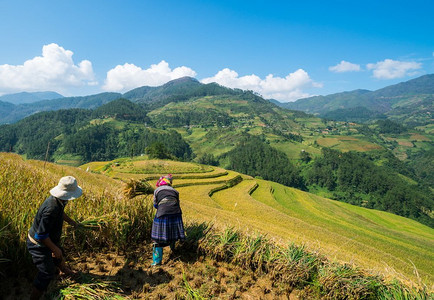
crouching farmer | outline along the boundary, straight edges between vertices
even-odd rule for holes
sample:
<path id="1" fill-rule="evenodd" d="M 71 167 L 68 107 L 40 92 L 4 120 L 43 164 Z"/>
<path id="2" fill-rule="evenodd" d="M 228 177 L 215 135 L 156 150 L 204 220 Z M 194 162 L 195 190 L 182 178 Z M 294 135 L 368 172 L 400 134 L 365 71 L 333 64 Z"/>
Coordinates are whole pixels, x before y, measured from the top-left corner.
<path id="1" fill-rule="evenodd" d="M 154 206 L 157 210 L 153 223 L 151 237 L 153 241 L 153 260 L 152 265 L 160 265 L 162 261 L 163 251 L 163 247 L 170 246 L 173 252 L 176 240 L 185 240 L 184 227 L 182 217 L 182 213 L 179 201 L 179 192 L 172 187 L 172 175 L 161 176 L 156 185 L 157 187 L 154 193 Z"/>
<path id="2" fill-rule="evenodd" d="M 71 219 L 64 213 L 64 209 L 68 201 L 82 196 L 82 189 L 79 187 L 75 178 L 71 176 L 62 177 L 57 186 L 50 190 L 50 195 L 43 203 L 40 207 L 36 215 L 32 226 L 29 231 L 27 241 L 27 247 L 38 270 L 36 277 L 33 283 L 33 289 L 31 293 L 30 299 L 39 299 L 46 290 L 50 282 L 54 277 L 57 272 L 57 268 L 66 275 L 75 275 L 66 265 L 60 244 L 60 240 L 62 232 L 63 220 L 75 227 L 79 227 L 77 223 Z"/>

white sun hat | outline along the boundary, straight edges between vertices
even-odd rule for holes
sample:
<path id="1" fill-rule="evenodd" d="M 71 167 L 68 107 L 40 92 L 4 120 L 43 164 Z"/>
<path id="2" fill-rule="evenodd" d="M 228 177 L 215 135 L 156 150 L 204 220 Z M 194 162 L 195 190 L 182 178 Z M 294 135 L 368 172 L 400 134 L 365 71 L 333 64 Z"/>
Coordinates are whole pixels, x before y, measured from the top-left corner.
<path id="1" fill-rule="evenodd" d="M 61 177 L 57 186 L 50 190 L 50 194 L 55 197 L 62 200 L 72 200 L 77 198 L 81 196 L 82 194 L 82 188 L 77 184 L 77 180 L 72 176 Z"/>

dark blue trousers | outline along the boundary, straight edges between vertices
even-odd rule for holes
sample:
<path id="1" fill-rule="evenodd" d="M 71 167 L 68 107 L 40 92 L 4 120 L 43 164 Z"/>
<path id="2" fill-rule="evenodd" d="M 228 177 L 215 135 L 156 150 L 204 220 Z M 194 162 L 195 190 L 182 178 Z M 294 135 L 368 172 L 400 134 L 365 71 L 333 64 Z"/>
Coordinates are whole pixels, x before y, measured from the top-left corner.
<path id="1" fill-rule="evenodd" d="M 55 277 L 57 270 L 57 266 L 60 266 L 61 260 L 52 257 L 52 252 L 48 247 L 44 247 L 33 243 L 27 238 L 27 247 L 29 252 L 32 256 L 33 262 L 38 270 L 36 277 L 33 283 L 36 288 L 41 291 L 45 291 L 51 281 Z"/>

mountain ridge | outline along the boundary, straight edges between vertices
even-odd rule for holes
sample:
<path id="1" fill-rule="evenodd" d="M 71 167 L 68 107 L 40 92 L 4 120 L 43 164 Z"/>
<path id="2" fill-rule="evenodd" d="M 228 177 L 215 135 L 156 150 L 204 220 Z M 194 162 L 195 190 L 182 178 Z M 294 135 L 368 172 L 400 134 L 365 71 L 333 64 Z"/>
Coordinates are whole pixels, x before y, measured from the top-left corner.
<path id="1" fill-rule="evenodd" d="M 434 111 L 434 74 L 427 74 L 411 80 L 382 88 L 374 91 L 362 90 L 357 90 L 338 93 L 322 96 L 315 96 L 298 100 L 294 102 L 282 104 L 280 106 L 291 109 L 299 110 L 310 113 L 329 118 L 335 116 L 335 120 L 345 120 L 336 116 L 345 114 L 345 110 L 349 110 L 348 113 L 353 113 L 355 108 L 359 107 L 363 107 L 371 111 L 373 116 L 380 114 L 384 114 L 389 118 L 393 120 L 410 126 L 425 125 L 431 122 L 431 118 L 426 114 Z M 405 116 L 410 114 L 412 118 Z M 372 120 L 371 117 L 366 120 Z"/>
<path id="2" fill-rule="evenodd" d="M 408 109 L 410 114 L 418 116 L 409 121 L 409 125 L 427 124 L 426 114 L 434 108 L 430 102 L 434 97 L 434 74 L 429 74 L 408 81 L 389 86 L 373 91 L 360 89 L 323 96 L 315 96 L 288 103 L 280 103 L 274 99 L 266 100 L 280 107 L 328 117 L 333 116 L 333 111 L 340 110 L 338 115 L 345 114 L 345 109 L 351 109 L 350 114 L 354 114 L 354 108 L 364 107 L 373 112 L 372 116 L 379 114 L 384 114 L 399 122 L 407 122 L 408 120 L 402 118 L 403 110 Z M 165 105 L 171 102 L 186 101 L 191 98 L 204 96 L 227 95 L 246 95 L 252 92 L 228 88 L 215 83 L 204 84 L 191 77 L 182 77 L 157 87 L 145 86 L 133 89 L 123 94 L 117 93 L 103 93 L 79 97 L 67 97 L 45 100 L 29 103 L 22 103 L 28 100 L 16 100 L 14 106 L 3 103 L 0 108 L 0 123 L 13 123 L 36 112 L 70 108 L 79 108 L 92 109 L 119 98 L 124 98 L 146 106 L 151 110 Z M 24 93 L 12 94 L 15 98 L 21 95 L 40 95 L 36 93 Z M 247 97 L 252 100 L 257 101 L 265 99 L 255 95 L 257 97 Z M 414 102 L 424 104 L 421 110 Z M 0 96 L 0 102 L 6 102 L 3 97 L 8 95 Z M 419 119 L 415 123 L 414 119 Z"/>
<path id="3" fill-rule="evenodd" d="M 116 99 L 123 98 L 127 99 L 135 103 L 143 105 L 149 110 L 161 107 L 171 102 L 183 102 L 195 97 L 229 95 L 244 95 L 244 98 L 263 103 L 268 103 L 268 101 L 250 92 L 237 89 L 228 88 L 215 83 L 204 84 L 191 77 L 183 77 L 168 82 L 163 85 L 155 87 L 145 86 L 133 89 L 123 94 L 106 92 L 93 95 L 74 97 L 65 97 L 58 99 L 44 100 L 31 103 L 25 103 L 12 106 L 3 103 L 0 109 L 0 124 L 10 124 L 18 121 L 37 112 L 63 109 L 76 108 L 93 109 Z"/>
<path id="4" fill-rule="evenodd" d="M 50 111 L 62 109 L 79 108 L 92 109 L 114 100 L 120 98 L 123 94 L 106 92 L 98 94 L 86 96 L 70 97 L 65 97 L 57 99 L 43 100 L 31 103 L 27 103 L 5 107 L 3 111 L 1 110 L 5 115 L 0 114 L 0 124 L 9 123 L 14 123 L 22 119 L 38 112 L 46 111 Z"/>
<path id="5" fill-rule="evenodd" d="M 15 105 L 27 103 L 31 103 L 40 101 L 45 100 L 49 100 L 63 98 L 64 96 L 56 92 L 50 91 L 47 91 L 43 92 L 24 92 L 9 94 L 7 94 L 0 96 L 0 101 L 7 102 L 11 103 Z"/>

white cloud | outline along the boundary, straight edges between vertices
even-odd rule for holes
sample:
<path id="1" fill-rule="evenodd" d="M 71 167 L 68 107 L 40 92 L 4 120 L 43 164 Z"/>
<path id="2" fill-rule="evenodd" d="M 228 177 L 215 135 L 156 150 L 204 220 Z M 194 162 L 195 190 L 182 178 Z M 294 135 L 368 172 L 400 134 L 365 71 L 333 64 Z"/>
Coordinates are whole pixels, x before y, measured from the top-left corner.
<path id="1" fill-rule="evenodd" d="M 366 65 L 368 70 L 373 70 L 373 76 L 378 79 L 390 79 L 401 78 L 407 76 L 411 76 L 415 74 L 414 71 L 419 69 L 422 67 L 422 63 L 413 62 L 397 61 L 390 59 L 385 59 L 384 61 L 378 62 L 375 64 L 371 63 Z"/>
<path id="2" fill-rule="evenodd" d="M 246 90 L 252 90 L 260 94 L 265 98 L 272 98 L 286 102 L 294 101 L 300 98 L 309 97 L 308 93 L 302 91 L 303 88 L 316 87 L 322 87 L 322 85 L 313 81 L 305 70 L 299 69 L 283 78 L 281 77 L 274 77 L 274 75 L 270 74 L 263 79 L 253 74 L 239 77 L 238 73 L 232 70 L 225 68 L 212 77 L 202 79 L 201 83 L 208 83 L 215 82 L 221 85 L 232 88 L 238 88 Z"/>
<path id="3" fill-rule="evenodd" d="M 330 71 L 339 73 L 346 72 L 351 72 L 355 71 L 357 72 L 361 70 L 360 65 L 351 63 L 343 60 L 340 63 L 335 66 L 328 67 Z"/>
<path id="4" fill-rule="evenodd" d="M 89 85 L 96 85 L 95 78 L 91 62 L 87 60 L 83 60 L 77 66 L 72 59 L 73 52 L 65 49 L 54 43 L 48 45 L 44 45 L 42 49 L 42 56 L 37 56 L 32 59 L 25 61 L 23 65 L 0 65 L 0 92 L 7 93 L 22 91 L 42 91 L 49 90 L 61 92 L 65 92 L 69 89 Z"/>
<path id="5" fill-rule="evenodd" d="M 162 60 L 160 63 L 151 65 L 149 69 L 143 69 L 133 64 L 126 63 L 123 65 L 118 65 L 114 68 L 108 71 L 104 86 L 102 88 L 107 91 L 117 91 L 122 92 L 142 86 L 158 86 L 167 83 L 168 81 L 186 76 L 194 77 L 196 76 L 196 72 L 190 68 L 184 66 L 178 67 L 172 70 L 166 61 Z"/>

